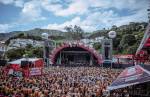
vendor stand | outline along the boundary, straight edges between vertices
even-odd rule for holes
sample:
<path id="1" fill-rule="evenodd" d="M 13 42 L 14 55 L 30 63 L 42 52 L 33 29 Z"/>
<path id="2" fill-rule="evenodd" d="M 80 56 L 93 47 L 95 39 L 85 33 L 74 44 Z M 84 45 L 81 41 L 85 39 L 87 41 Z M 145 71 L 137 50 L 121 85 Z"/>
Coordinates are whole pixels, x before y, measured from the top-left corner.
<path id="1" fill-rule="evenodd" d="M 28 60 L 25 59 L 27 58 L 22 58 L 14 61 L 8 62 L 8 66 L 9 70 L 8 68 L 8 74 L 14 75 L 15 74 L 17 73 L 15 72 L 20 72 L 20 77 L 22 72 L 22 76 L 27 77 L 39 75 L 42 75 L 43 63 L 43 59 L 41 58 L 28 58 Z"/>

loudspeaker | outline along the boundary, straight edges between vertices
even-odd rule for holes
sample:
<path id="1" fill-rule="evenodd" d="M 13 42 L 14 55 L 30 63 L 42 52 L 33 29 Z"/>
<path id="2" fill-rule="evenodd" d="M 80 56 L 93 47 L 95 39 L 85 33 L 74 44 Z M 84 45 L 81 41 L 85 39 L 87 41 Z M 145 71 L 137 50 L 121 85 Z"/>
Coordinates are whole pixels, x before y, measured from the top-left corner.
<path id="1" fill-rule="evenodd" d="M 105 47 L 105 60 L 108 60 L 109 58 L 109 53 L 110 47 Z"/>
<path id="2" fill-rule="evenodd" d="M 28 63 L 29 67 L 32 67 L 32 62 L 30 60 Z"/>
<path id="3" fill-rule="evenodd" d="M 112 40 L 110 39 L 103 39 L 102 42 L 102 59 L 105 60 L 112 60 Z"/>
<path id="4" fill-rule="evenodd" d="M 21 61 L 21 68 L 23 68 L 28 67 L 26 66 L 30 63 L 27 61 Z"/>
<path id="5" fill-rule="evenodd" d="M 7 60 L 0 60 L 0 66 L 5 66 L 7 64 Z"/>
<path id="6" fill-rule="evenodd" d="M 45 52 L 46 58 L 49 58 L 49 54 L 50 52 L 49 51 L 49 47 L 45 47 Z"/>

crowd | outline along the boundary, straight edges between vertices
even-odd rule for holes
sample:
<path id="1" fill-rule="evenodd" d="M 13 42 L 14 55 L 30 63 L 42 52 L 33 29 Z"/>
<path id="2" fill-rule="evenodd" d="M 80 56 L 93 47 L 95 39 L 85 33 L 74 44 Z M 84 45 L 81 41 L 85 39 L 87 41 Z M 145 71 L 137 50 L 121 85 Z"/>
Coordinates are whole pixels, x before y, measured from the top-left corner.
<path id="1" fill-rule="evenodd" d="M 105 68 L 97 67 L 64 67 L 52 66 L 54 67 L 50 67 L 44 68 L 43 73 L 44 74 L 40 76 L 36 76 L 27 78 L 23 77 L 14 77 L 6 75 L 5 74 L 2 66 L 0 69 L 0 97 L 102 97 L 103 93 L 106 89 L 107 86 L 111 84 L 113 80 L 115 80 L 118 75 L 121 71 L 122 70 L 116 69 Z"/>

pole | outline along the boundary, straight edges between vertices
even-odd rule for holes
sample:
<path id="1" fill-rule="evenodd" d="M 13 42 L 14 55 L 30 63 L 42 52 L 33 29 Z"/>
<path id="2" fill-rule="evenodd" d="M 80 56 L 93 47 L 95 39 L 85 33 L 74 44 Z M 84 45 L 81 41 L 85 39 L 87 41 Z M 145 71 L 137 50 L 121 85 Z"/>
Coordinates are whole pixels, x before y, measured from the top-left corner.
<path id="1" fill-rule="evenodd" d="M 113 39 L 111 39 L 111 57 L 110 55 L 111 59 L 111 70 L 112 68 L 113 56 Z"/>
<path id="2" fill-rule="evenodd" d="M 45 46 L 45 41 L 44 39 L 43 50 L 43 54 L 44 66 L 46 65 L 46 61 L 45 58 L 46 60 L 46 56 L 45 53 L 46 55 Z"/>
<path id="3" fill-rule="evenodd" d="M 60 62 L 59 62 L 61 66 L 61 50 L 60 52 Z"/>

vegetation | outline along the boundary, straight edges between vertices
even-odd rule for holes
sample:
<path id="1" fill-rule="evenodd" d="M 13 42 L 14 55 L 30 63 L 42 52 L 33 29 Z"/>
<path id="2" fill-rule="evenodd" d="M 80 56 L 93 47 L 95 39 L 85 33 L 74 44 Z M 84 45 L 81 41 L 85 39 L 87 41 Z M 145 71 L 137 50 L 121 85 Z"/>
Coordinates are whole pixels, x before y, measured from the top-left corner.
<path id="1" fill-rule="evenodd" d="M 6 54 L 7 58 L 10 59 L 17 59 L 22 57 L 25 52 L 25 49 L 20 48 L 18 49 L 12 49 L 7 51 Z"/>
<path id="2" fill-rule="evenodd" d="M 31 45 L 27 45 L 29 46 L 26 46 L 26 48 L 21 48 L 8 50 L 6 53 L 7 58 L 10 59 L 16 59 L 24 57 L 22 56 L 25 55 L 28 57 L 35 57 L 39 58 L 43 57 L 43 48 L 41 47 L 32 47 Z"/>
<path id="3" fill-rule="evenodd" d="M 83 31 L 84 32 L 80 26 L 75 25 L 74 28 L 71 24 L 70 26 L 66 26 L 64 29 L 68 32 L 67 35 L 70 40 L 73 40 L 71 39 L 76 40 L 82 39 L 83 35 Z"/>
<path id="4" fill-rule="evenodd" d="M 113 25 L 111 29 L 107 30 L 105 29 L 97 31 L 90 36 L 88 37 L 90 38 L 94 38 L 104 36 L 107 38 L 108 38 L 108 37 L 107 33 L 112 30 L 117 32 L 117 36 L 114 40 L 113 38 L 113 49 L 115 50 L 114 53 L 117 54 L 135 54 L 136 51 L 143 37 L 144 33 L 144 32 L 146 29 L 147 23 L 144 22 L 140 23 L 136 23 L 132 22 L 128 25 L 125 25 L 118 27 L 114 25 Z"/>
<path id="5" fill-rule="evenodd" d="M 99 50 L 101 48 L 101 44 L 99 43 L 94 43 L 93 46 L 96 50 Z"/>

